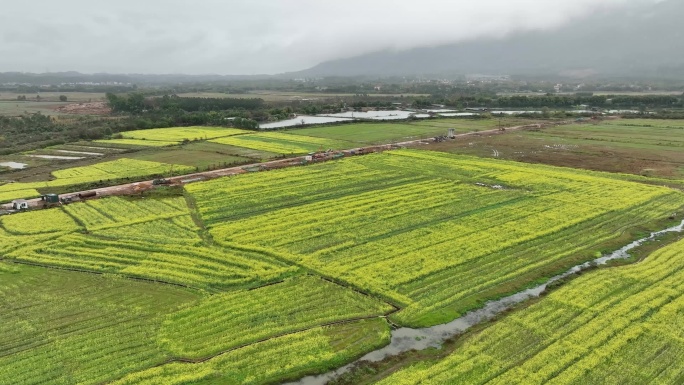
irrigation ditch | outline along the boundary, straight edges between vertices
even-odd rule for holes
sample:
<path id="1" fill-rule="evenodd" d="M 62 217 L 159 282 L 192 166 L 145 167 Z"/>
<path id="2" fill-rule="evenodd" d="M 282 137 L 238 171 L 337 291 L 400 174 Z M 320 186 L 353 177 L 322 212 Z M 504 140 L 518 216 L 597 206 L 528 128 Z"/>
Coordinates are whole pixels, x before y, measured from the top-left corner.
<path id="1" fill-rule="evenodd" d="M 606 265 L 610 262 L 628 259 L 632 257 L 629 252 L 668 233 L 682 233 L 684 229 L 684 219 L 680 224 L 657 232 L 653 232 L 648 236 L 635 241 L 605 256 L 574 266 L 565 272 L 550 279 L 542 284 L 499 299 L 487 302 L 482 308 L 469 312 L 463 316 L 448 323 L 426 328 L 399 328 L 392 331 L 390 345 L 369 353 L 356 361 L 328 373 L 304 377 L 298 381 L 286 383 L 286 385 L 323 385 L 335 380 L 361 366 L 383 361 L 411 351 L 421 351 L 431 348 L 440 349 L 447 342 L 477 326 L 482 325 L 513 309 L 515 306 L 542 296 L 548 289 L 584 271 L 600 266 Z"/>

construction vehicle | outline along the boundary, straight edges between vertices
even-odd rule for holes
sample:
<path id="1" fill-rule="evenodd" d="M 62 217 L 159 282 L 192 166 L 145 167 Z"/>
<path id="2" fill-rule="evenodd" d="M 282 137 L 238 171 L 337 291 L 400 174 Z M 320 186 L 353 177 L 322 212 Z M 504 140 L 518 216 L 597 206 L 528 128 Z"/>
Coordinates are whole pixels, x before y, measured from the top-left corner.
<path id="1" fill-rule="evenodd" d="M 41 196 L 41 200 L 43 203 L 43 208 L 47 208 L 55 206 L 61 205 L 61 203 L 58 195 L 56 194 L 46 194 Z"/>
<path id="2" fill-rule="evenodd" d="M 79 199 L 83 200 L 88 198 L 92 198 L 97 196 L 97 192 L 95 191 L 88 191 L 90 192 L 86 192 L 80 193 L 78 195 Z"/>
<path id="3" fill-rule="evenodd" d="M 12 209 L 15 210 L 21 211 L 29 209 L 29 203 L 27 200 L 21 199 L 17 199 L 19 200 L 14 200 L 12 203 Z"/>
<path id="4" fill-rule="evenodd" d="M 75 200 L 75 197 L 73 196 L 64 196 L 59 198 L 62 204 L 66 204 L 71 203 Z"/>

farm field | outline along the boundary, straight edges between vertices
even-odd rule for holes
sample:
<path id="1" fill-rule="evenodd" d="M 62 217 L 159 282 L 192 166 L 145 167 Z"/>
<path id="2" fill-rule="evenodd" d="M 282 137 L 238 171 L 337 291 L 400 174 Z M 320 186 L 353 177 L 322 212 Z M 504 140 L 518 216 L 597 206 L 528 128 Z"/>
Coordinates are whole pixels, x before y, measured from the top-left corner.
<path id="1" fill-rule="evenodd" d="M 103 145 L 127 146 L 134 147 L 164 147 L 173 146 L 179 144 L 179 142 L 173 141 L 166 141 L 160 140 L 150 141 L 142 139 L 131 139 L 123 138 L 121 139 L 109 139 L 97 140 L 94 142 L 98 145 L 102 144 Z"/>
<path id="2" fill-rule="evenodd" d="M 46 92 L 44 91 L 37 94 L 35 93 L 0 92 L 0 100 L 7 101 L 16 101 L 18 96 L 25 95 L 28 99 L 35 98 L 36 95 L 40 95 L 41 100 L 49 102 L 59 102 L 59 96 L 63 95 L 67 96 L 68 102 L 80 102 L 99 101 L 105 99 L 105 93 L 89 92 Z"/>
<path id="3" fill-rule="evenodd" d="M 272 90 L 255 90 L 255 91 L 244 93 L 227 93 L 207 92 L 181 93 L 177 95 L 181 97 L 222 98 L 241 98 L 245 99 L 258 98 L 262 99 L 267 102 L 278 102 L 305 99 L 317 99 L 315 100 L 326 99 L 355 98 L 355 94 L 336 93 L 308 92 L 280 91 Z M 381 97 L 396 98 L 396 94 L 373 94 L 373 96 Z M 404 94 L 405 97 L 425 97 L 430 95 L 422 94 Z"/>
<path id="4" fill-rule="evenodd" d="M 384 385 L 395 384 L 443 384 L 447 383 L 490 384 L 678 384 L 683 382 L 682 365 L 684 353 L 684 240 L 656 252 L 637 265 L 600 270 L 577 278 L 530 307 L 513 314 L 468 339 L 453 353 L 439 362 L 422 363 L 395 373 L 380 383 Z"/>
<path id="5" fill-rule="evenodd" d="M 174 164 L 179 164 L 196 168 L 203 170 L 209 167 L 222 167 L 237 164 L 255 162 L 275 156 L 275 153 L 271 156 L 247 151 L 242 151 L 233 149 L 226 146 L 205 142 L 194 142 L 178 147 L 174 147 L 161 149 L 157 148 L 150 150 L 148 149 L 125 155 L 132 159 Z"/>
<path id="6" fill-rule="evenodd" d="M 390 343 L 391 327 L 424 327 L 448 322 L 492 300 L 531 287 L 573 266 L 620 247 L 684 208 L 684 193 L 660 185 L 664 180 L 483 158 L 445 152 L 402 149 L 298 167 L 246 174 L 157 190 L 145 196 L 98 199 L 0 217 L 0 380 L 12 378 L 11 384 L 69 384 L 160 385 L 277 384 L 336 369 Z M 398 357 L 382 383 L 614 383 L 681 382 L 683 291 L 683 241 L 655 253 L 643 263 L 587 273 L 537 302 L 466 335 L 450 355 L 433 353 L 442 358 L 408 365 Z M 141 178 L 154 174 L 194 172 L 199 166 L 270 158 L 280 154 L 358 147 L 351 132 L 348 140 L 325 136 L 327 131 L 358 126 L 412 126 L 380 123 L 314 128 L 321 136 L 300 135 L 306 130 L 240 134 L 177 145 L 183 133 L 166 134 L 172 146 L 126 152 L 112 144 L 84 143 L 55 147 L 50 150 L 101 152 L 117 160 L 53 171 L 54 181 L 0 185 L 0 197 L 119 178 Z M 538 132 L 516 132 L 491 138 L 546 135 L 621 146 L 635 136 L 625 151 L 637 142 L 654 151 L 678 147 L 678 121 L 661 127 L 648 120 L 559 127 Z M 419 121 L 419 129 L 445 130 L 463 119 Z M 467 121 L 458 130 L 468 131 L 491 128 L 497 121 Z M 468 137 L 469 143 L 490 138 Z M 441 142 L 423 148 L 441 148 Z"/>
<path id="7" fill-rule="evenodd" d="M 95 384 L 113 381 L 118 384 L 177 383 L 191 379 L 209 381 L 219 379 L 233 383 L 264 384 L 280 377 L 292 379 L 314 372 L 331 369 L 388 342 L 389 330 L 387 323 L 380 318 L 313 327 L 307 330 L 268 339 L 231 350 L 202 364 L 173 363 L 175 355 L 159 346 L 157 340 L 165 315 L 189 306 L 202 298 L 198 293 L 165 285 L 137 282 L 119 278 L 4 264 L 0 263 L 0 297 L 3 301 L 3 324 L 0 329 L 2 355 L 0 359 L 0 383 L 9 378 L 12 384 L 69 383 Z"/>
<path id="8" fill-rule="evenodd" d="M 155 336 L 161 325 L 161 317 L 182 305 L 191 303 L 200 298 L 199 294 L 171 286 L 131 281 L 112 276 L 103 276 L 0 263 L 0 301 L 3 321 L 0 325 L 0 384 L 44 384 L 100 383 L 114 380 L 133 370 L 141 370 L 165 362 L 169 356 L 156 345 Z"/>
<path id="9" fill-rule="evenodd" d="M 45 189 L 56 188 L 113 179 L 136 178 L 157 175 L 188 173 L 194 171 L 194 168 L 187 166 L 123 158 L 112 161 L 98 163 L 88 166 L 52 171 L 53 180 L 41 182 L 23 182 L 0 185 L 0 198 L 6 201 L 19 198 L 28 198 L 39 196 L 37 189 Z"/>
<path id="10" fill-rule="evenodd" d="M 35 245 L 6 250 L 5 258 L 57 267 L 65 267 L 105 273 L 117 273 L 140 278 L 163 281 L 198 288 L 219 290 L 223 288 L 248 286 L 281 278 L 298 270 L 254 253 L 237 251 L 205 244 L 199 234 L 183 197 L 163 200 L 146 200 L 130 201 L 120 198 L 109 198 L 65 206 L 63 210 L 48 211 L 55 215 L 60 214 L 69 225 L 46 228 L 47 224 L 31 222 L 31 231 L 20 231 L 23 227 L 5 223 L 9 221 L 21 221 L 30 219 L 29 214 L 5 217 L 2 222 L 7 233 L 33 236 L 49 233 L 50 237 Z M 82 234 L 78 229 L 87 230 L 88 234 Z"/>
<path id="11" fill-rule="evenodd" d="M 34 155 L 44 155 L 80 158 L 75 160 L 47 159 L 38 158 L 21 155 L 11 155 L 2 157 L 2 162 L 18 162 L 26 164 L 26 169 L 4 171 L 2 177 L 4 181 L 27 183 L 34 189 L 50 188 L 45 186 L 46 181 L 54 180 L 54 173 L 67 169 L 90 167 L 96 167 L 100 164 L 125 159 L 177 165 L 174 170 L 182 168 L 187 172 L 202 171 L 235 165 L 265 161 L 278 156 L 277 154 L 257 150 L 225 145 L 203 141 L 198 141 L 180 145 L 169 143 L 169 147 L 131 146 L 111 143 L 77 142 L 73 144 L 54 146 L 30 153 Z M 26 185 L 14 183 L 14 187 L 0 187 L 0 191 L 4 188 L 6 192 L 10 190 L 17 190 Z M 0 199 L 14 199 L 16 194 L 7 194 L 4 198 L 0 193 Z M 144 178 L 150 174 L 145 174 L 131 178 Z M 36 192 L 19 196 L 35 196 Z M 62 182 L 51 182 L 56 185 Z"/>
<path id="12" fill-rule="evenodd" d="M 9 185 L 12 187 L 5 187 L 4 190 L 0 192 L 0 202 L 8 202 L 16 199 L 38 197 L 42 194 L 34 188 L 30 188 L 27 186 L 17 186 Z M 0 186 L 1 190 L 4 186 Z"/>
<path id="13" fill-rule="evenodd" d="M 391 305 L 343 286 L 307 274 L 298 267 L 281 262 L 265 254 L 216 245 L 204 236 L 184 197 L 158 199 L 109 198 L 73 204 L 58 208 L 0 217 L 0 247 L 5 261 L 0 261 L 0 302 L 9 321 L 0 326 L 0 378 L 12 378 L 13 384 L 70 383 L 96 384 L 114 381 L 121 383 L 157 383 L 155 378 L 165 378 L 164 383 L 180 383 L 191 378 L 209 383 L 222 379 L 231 383 L 271 383 L 277 378 L 289 379 L 334 368 L 389 342 L 389 325 L 382 317 L 395 310 Z M 254 357 L 272 357 L 276 359 L 254 361 Z M 67 268 L 80 272 L 54 270 L 49 268 Z M 27 290 L 33 285 L 41 285 L 40 290 Z"/>
<path id="14" fill-rule="evenodd" d="M 14 100 L 16 101 L 0 101 L 0 116 L 19 116 L 24 115 L 27 111 L 29 114 L 34 113 L 40 113 L 44 115 L 61 115 L 55 108 L 69 104 L 70 103 L 50 102 L 22 101 L 21 102 Z"/>
<path id="15" fill-rule="evenodd" d="M 134 144 L 144 146 L 166 146 L 172 143 L 177 144 L 186 141 L 192 141 L 205 140 L 242 134 L 249 133 L 249 131 L 231 128 L 217 127 L 204 127 L 196 126 L 194 127 L 180 127 L 140 130 L 121 132 L 122 139 L 116 139 L 97 141 L 96 142 L 120 144 Z"/>
<path id="16" fill-rule="evenodd" d="M 365 320 L 320 327 L 305 331 L 274 338 L 223 354 L 202 363 L 173 363 L 131 374 L 111 384 L 116 385 L 144 385 L 192 383 L 198 385 L 225 384 L 269 384 L 298 379 L 313 372 L 322 372 L 337 368 L 369 351 L 376 349 L 388 343 L 390 334 L 386 321 L 377 319 Z"/>
<path id="17" fill-rule="evenodd" d="M 305 128 L 288 131 L 291 134 L 345 141 L 353 143 L 357 146 L 372 144 L 379 144 L 428 138 L 447 134 L 447 128 L 422 126 L 412 124 L 394 123 L 356 123 L 336 126 L 329 126 L 310 128 Z"/>
<path id="18" fill-rule="evenodd" d="M 437 136 L 446 135 L 449 128 L 455 128 L 457 133 L 462 133 L 497 128 L 499 124 L 505 127 L 527 124 L 528 120 L 512 118 L 505 118 L 500 120 L 451 119 L 433 119 L 416 122 L 406 123 L 360 123 L 299 129 L 286 131 L 291 134 L 345 141 L 359 145 L 380 144 L 430 138 Z"/>
<path id="19" fill-rule="evenodd" d="M 510 116 L 504 116 L 502 117 L 494 117 L 490 119 L 456 118 L 446 118 L 423 120 L 411 123 L 414 125 L 422 127 L 451 128 L 455 128 L 459 131 L 463 132 L 489 130 L 501 127 L 511 127 L 525 125 L 539 122 L 539 120 L 514 117 Z"/>
<path id="20" fill-rule="evenodd" d="M 356 147 L 352 143 L 336 140 L 299 135 L 292 135 L 287 133 L 271 132 L 259 133 L 233 136 L 210 140 L 210 142 L 274 153 L 279 154 L 299 154 L 331 149 L 339 150 Z"/>
<path id="21" fill-rule="evenodd" d="M 532 163 L 542 163 L 560 166 L 583 168 L 601 171 L 619 172 L 664 178 L 684 179 L 684 120 L 622 119 L 603 121 L 597 124 L 570 125 L 547 128 L 537 132 L 528 131 L 488 137 L 473 137 L 463 141 L 433 144 L 429 149 L 487 157 L 494 157 Z"/>
<path id="22" fill-rule="evenodd" d="M 367 291 L 396 305 L 401 310 L 391 316 L 394 322 L 408 326 L 429 326 L 449 321 L 493 298 L 520 290 L 534 282 L 554 275 L 577 263 L 592 259 L 606 245 L 624 238 L 624 229 L 667 216 L 684 205 L 684 195 L 671 189 L 622 181 L 613 175 L 481 159 L 434 152 L 401 150 L 312 166 L 230 178 L 188 185 L 186 189 L 194 197 L 200 214 L 214 240 L 223 246 L 265 253 Z"/>

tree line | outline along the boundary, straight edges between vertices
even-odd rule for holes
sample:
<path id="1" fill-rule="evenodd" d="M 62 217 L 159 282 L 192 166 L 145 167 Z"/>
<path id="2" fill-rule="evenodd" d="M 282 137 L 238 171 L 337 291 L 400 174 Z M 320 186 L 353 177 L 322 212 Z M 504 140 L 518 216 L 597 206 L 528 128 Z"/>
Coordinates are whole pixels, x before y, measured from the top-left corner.
<path id="1" fill-rule="evenodd" d="M 655 108 L 684 108 L 684 96 L 660 95 L 614 95 L 610 96 L 585 94 L 573 95 L 560 95 L 548 94 L 543 96 L 531 95 L 497 96 L 485 95 L 466 95 L 447 98 L 427 98 L 414 100 L 414 106 L 419 107 L 429 106 L 436 103 L 459 108 L 476 107 L 499 108 L 541 108 L 545 107 L 567 109 L 583 105 L 602 108 L 625 108 L 629 109 L 642 107 Z"/>
<path id="2" fill-rule="evenodd" d="M 241 109 L 248 110 L 256 110 L 264 107 L 264 100 L 256 98 L 249 99 L 235 98 L 211 98 L 189 97 L 180 97 L 173 95 L 165 95 L 161 97 L 153 97 L 147 98 L 143 93 L 131 93 L 123 96 L 119 96 L 113 93 L 106 93 L 107 102 L 114 112 L 137 114 L 147 111 L 163 110 L 164 111 L 175 111 L 180 110 L 188 112 L 211 111 L 221 111 Z"/>

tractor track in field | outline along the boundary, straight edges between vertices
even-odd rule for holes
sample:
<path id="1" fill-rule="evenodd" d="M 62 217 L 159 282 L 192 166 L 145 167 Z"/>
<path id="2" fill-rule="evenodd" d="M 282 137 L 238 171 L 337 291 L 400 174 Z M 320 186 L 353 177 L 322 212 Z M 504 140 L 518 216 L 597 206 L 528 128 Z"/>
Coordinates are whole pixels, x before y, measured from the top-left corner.
<path id="1" fill-rule="evenodd" d="M 102 276 L 107 275 L 113 275 L 128 279 L 135 281 L 158 284 L 167 285 L 198 291 L 211 291 L 211 290 L 199 288 L 183 284 L 147 278 L 138 277 L 122 274 L 107 272 L 101 272 L 63 266 L 58 266 L 33 262 L 0 257 L 0 262 L 8 263 L 17 265 L 21 265 L 37 267 L 48 269 L 66 271 Z"/>
<path id="2" fill-rule="evenodd" d="M 164 361 L 144 369 L 142 370 L 147 370 L 175 363 L 192 365 L 205 363 L 213 359 L 257 344 L 266 342 L 271 340 L 288 336 L 309 331 L 314 329 L 323 328 L 331 326 L 341 325 L 368 320 L 383 318 L 387 320 L 390 315 L 398 310 L 394 310 L 382 316 L 375 316 L 359 317 L 343 320 L 331 322 L 283 333 L 240 345 L 229 349 L 223 350 L 212 355 L 194 359 L 179 357 L 170 358 Z M 121 379 L 122 378 L 117 379 L 100 383 L 100 385 L 110 384 Z"/>

